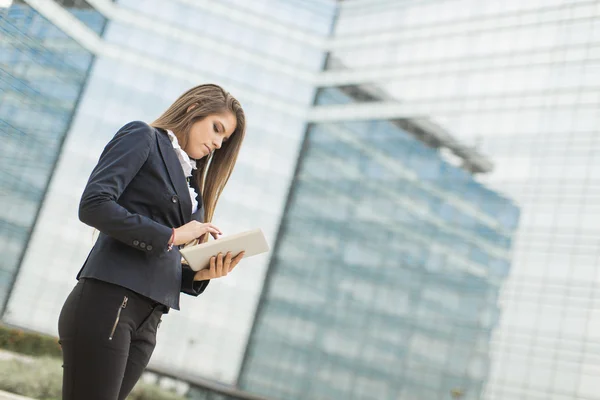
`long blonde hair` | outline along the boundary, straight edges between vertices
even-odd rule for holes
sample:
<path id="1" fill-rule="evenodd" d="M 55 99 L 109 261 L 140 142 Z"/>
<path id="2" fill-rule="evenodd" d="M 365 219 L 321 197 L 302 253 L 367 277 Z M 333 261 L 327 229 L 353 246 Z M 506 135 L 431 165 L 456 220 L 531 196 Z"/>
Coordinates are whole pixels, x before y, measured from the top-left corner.
<path id="1" fill-rule="evenodd" d="M 223 142 L 221 148 L 201 159 L 196 161 L 198 170 L 196 175 L 197 183 L 202 195 L 204 210 L 204 222 L 211 222 L 220 196 L 233 171 L 245 134 L 245 114 L 239 102 L 229 93 L 219 86 L 214 84 L 205 84 L 194 87 L 182 94 L 160 117 L 150 124 L 154 127 L 172 131 L 176 136 L 182 148 L 186 148 L 191 127 L 196 122 L 210 115 L 230 111 L 236 118 L 236 126 L 235 130 L 228 140 Z M 204 242 L 209 238 L 206 234 L 200 241 Z"/>

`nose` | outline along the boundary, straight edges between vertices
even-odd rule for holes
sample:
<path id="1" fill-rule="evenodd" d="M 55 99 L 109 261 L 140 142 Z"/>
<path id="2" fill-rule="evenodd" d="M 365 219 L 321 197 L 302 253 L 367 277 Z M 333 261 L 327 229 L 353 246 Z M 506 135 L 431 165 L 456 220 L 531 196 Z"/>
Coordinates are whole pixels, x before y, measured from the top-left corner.
<path id="1" fill-rule="evenodd" d="M 215 149 L 220 149 L 222 145 L 223 140 L 222 137 L 218 137 L 213 140 L 213 144 Z"/>

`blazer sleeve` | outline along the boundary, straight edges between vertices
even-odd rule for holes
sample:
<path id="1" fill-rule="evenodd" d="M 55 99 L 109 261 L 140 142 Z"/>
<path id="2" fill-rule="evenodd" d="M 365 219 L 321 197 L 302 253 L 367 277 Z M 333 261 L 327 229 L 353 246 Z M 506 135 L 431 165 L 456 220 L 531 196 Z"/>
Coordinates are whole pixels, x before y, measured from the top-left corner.
<path id="1" fill-rule="evenodd" d="M 121 128 L 105 148 L 96 166 L 93 170 L 82 195 L 79 207 L 79 219 L 84 223 L 98 229 L 101 232 L 150 255 L 157 256 L 167 251 L 172 229 L 160 224 L 145 216 L 136 213 L 132 213 L 117 203 L 120 196 L 147 160 L 153 144 L 155 134 L 151 127 L 142 122 L 136 121 L 128 124 Z"/>
<path id="2" fill-rule="evenodd" d="M 197 281 L 193 280 L 195 273 L 188 265 L 182 264 L 182 277 L 181 292 L 193 296 L 197 296 L 204 292 L 210 281 L 211 280 Z"/>

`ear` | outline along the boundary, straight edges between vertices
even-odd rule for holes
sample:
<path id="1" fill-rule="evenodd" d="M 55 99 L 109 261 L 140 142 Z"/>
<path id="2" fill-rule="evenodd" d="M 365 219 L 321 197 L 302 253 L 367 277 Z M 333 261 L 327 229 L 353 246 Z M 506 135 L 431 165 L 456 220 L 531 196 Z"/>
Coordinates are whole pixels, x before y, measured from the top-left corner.
<path id="1" fill-rule="evenodd" d="M 197 103 L 196 105 L 195 103 L 191 105 L 187 108 L 186 112 L 190 112 L 192 110 L 197 107 Z"/>

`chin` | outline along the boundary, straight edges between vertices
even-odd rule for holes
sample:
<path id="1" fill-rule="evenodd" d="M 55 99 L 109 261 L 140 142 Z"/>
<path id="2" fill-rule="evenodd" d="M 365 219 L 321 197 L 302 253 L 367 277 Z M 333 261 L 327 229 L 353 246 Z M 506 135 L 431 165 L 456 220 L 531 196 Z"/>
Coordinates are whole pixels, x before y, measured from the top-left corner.
<path id="1" fill-rule="evenodd" d="M 201 151 L 195 151 L 197 152 L 192 152 L 188 153 L 188 156 L 193 159 L 196 160 L 198 160 L 204 157 L 207 154 L 203 154 L 205 153 Z"/>

